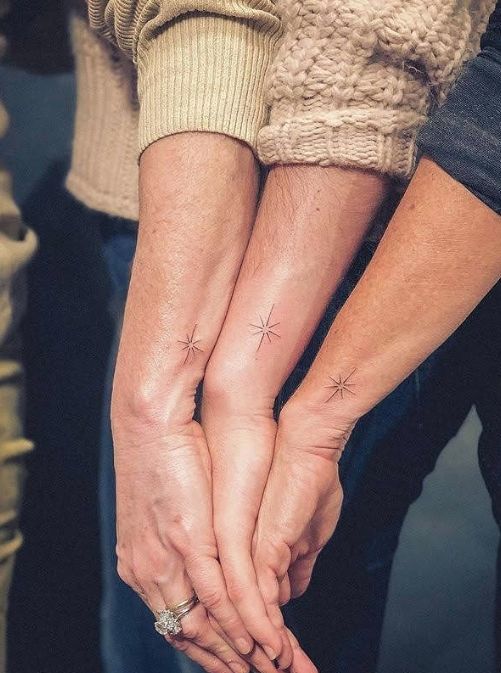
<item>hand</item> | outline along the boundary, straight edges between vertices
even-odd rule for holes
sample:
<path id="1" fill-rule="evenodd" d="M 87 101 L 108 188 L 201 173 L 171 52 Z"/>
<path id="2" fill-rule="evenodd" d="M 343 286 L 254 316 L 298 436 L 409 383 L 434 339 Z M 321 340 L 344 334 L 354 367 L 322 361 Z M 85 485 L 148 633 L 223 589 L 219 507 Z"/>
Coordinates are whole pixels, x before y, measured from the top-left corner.
<path id="1" fill-rule="evenodd" d="M 220 397 L 217 401 L 211 393 L 204 397 L 204 426 L 211 440 L 211 455 L 214 485 L 213 496 L 215 513 L 214 524 L 220 559 L 223 566 L 229 595 L 249 629 L 259 629 L 268 618 L 281 633 L 283 648 L 278 660 L 279 667 L 297 673 L 316 673 L 316 668 L 300 647 L 297 641 L 286 627 L 280 609 L 267 610 L 259 589 L 250 552 L 257 519 L 263 493 L 273 457 L 276 429 L 271 406 L 264 405 L 258 412 L 255 397 L 253 402 L 245 396 L 239 398 L 242 404 L 241 411 L 237 410 L 238 401 L 228 407 Z M 274 653 L 267 650 L 267 655 L 273 658 Z"/>
<path id="2" fill-rule="evenodd" d="M 202 602 L 182 619 L 183 639 L 169 638 L 169 642 L 186 653 L 209 670 L 240 673 L 250 669 L 209 623 L 205 606 L 209 606 L 222 626 L 238 643 L 243 636 L 242 650 L 250 651 L 252 644 L 245 636 L 246 632 L 227 598 L 213 534 L 209 476 L 210 470 L 208 454 L 200 426 L 194 422 L 176 429 L 163 427 L 161 422 L 145 427 L 120 417 L 114 417 L 115 462 L 117 489 L 117 539 L 118 571 L 123 580 L 138 592 L 153 612 L 178 603 L 196 593 Z"/>
<path id="3" fill-rule="evenodd" d="M 336 318 L 303 382 L 280 416 L 274 460 L 263 499 L 254 540 L 253 558 L 260 587 L 266 602 L 275 609 L 279 601 L 287 598 L 289 580 L 291 595 L 297 595 L 307 588 L 316 557 L 334 530 L 341 505 L 341 488 L 338 481 L 337 460 L 357 419 L 371 409 L 413 371 L 418 364 L 451 333 L 501 275 L 499 217 L 437 166 L 423 159 L 368 268 Z"/>
<path id="4" fill-rule="evenodd" d="M 251 556 L 251 545 L 261 501 L 273 458 L 277 427 L 272 415 L 275 398 L 291 370 L 301 355 L 337 284 L 344 274 L 385 192 L 384 180 L 372 174 L 346 169 L 297 166 L 275 167 L 269 174 L 256 221 L 222 331 L 208 365 L 204 381 L 202 424 L 207 438 L 213 469 L 214 524 L 220 558 L 230 597 L 251 633 L 259 633 L 268 620 L 281 634 L 283 649 L 278 661 L 281 667 L 287 667 L 293 659 L 296 671 L 310 672 L 315 667 L 287 638 L 281 611 L 266 606 L 260 593 Z"/>
<path id="5" fill-rule="evenodd" d="M 155 142 L 142 154 L 140 168 L 140 219 L 138 243 L 131 278 L 114 381 L 112 414 L 117 482 L 118 545 L 120 572 L 127 582 L 136 587 L 153 610 L 176 604 L 196 592 L 201 603 L 182 619 L 185 638 L 171 641 L 211 671 L 248 670 L 249 666 L 234 651 L 247 654 L 255 669 L 270 673 L 274 668 L 253 640 L 228 597 L 217 554 L 213 530 L 209 458 L 202 430 L 193 420 L 195 393 L 225 316 L 253 220 L 256 191 L 256 165 L 249 148 L 225 136 L 202 134 L 180 134 Z M 282 640 L 269 623 L 268 638 L 280 649 Z"/>
<path id="6" fill-rule="evenodd" d="M 273 463 L 264 494 L 253 541 L 253 559 L 259 587 L 270 614 L 276 613 L 281 605 L 303 594 L 308 587 L 316 559 L 333 533 L 339 518 L 343 498 L 338 469 L 338 461 L 355 423 L 343 418 L 335 418 L 331 410 L 319 407 L 314 408 L 302 403 L 299 398 L 293 398 L 282 411 L 280 416 Z"/>
<path id="7" fill-rule="evenodd" d="M 253 401 L 244 394 L 236 398 L 214 395 L 210 388 L 212 376 L 209 372 L 206 391 L 203 398 L 203 419 L 204 429 L 210 442 L 213 480 L 214 526 L 220 560 L 224 569 L 225 579 L 229 595 L 250 631 L 259 640 L 265 637 L 268 616 L 257 586 L 250 552 L 253 535 L 264 489 L 272 461 L 276 429 L 272 411 L 273 400 L 260 408 L 256 408 L 257 397 Z M 281 669 L 288 669 L 292 662 L 292 651 L 280 610 L 271 621 L 281 635 L 281 652 L 266 646 L 265 651 L 272 660 L 277 658 Z"/>

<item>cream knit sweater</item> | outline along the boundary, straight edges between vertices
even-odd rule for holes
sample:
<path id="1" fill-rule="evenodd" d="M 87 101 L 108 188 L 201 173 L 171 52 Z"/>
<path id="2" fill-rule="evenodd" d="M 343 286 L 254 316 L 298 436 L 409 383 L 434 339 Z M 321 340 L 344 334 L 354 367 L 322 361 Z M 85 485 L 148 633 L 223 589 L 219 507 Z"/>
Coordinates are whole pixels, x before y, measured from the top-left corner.
<path id="1" fill-rule="evenodd" d="M 431 107 L 442 104 L 464 61 L 478 49 L 479 40 L 495 0 L 258 0 L 89 0 L 89 15 L 94 34 L 81 17 L 72 21 L 77 68 L 78 100 L 73 162 L 68 179 L 69 190 L 91 207 L 133 219 L 137 218 L 137 154 L 158 138 L 181 131 L 200 130 L 224 133 L 249 143 L 264 164 L 301 163 L 333 164 L 373 169 L 400 178 L 409 178 L 415 162 L 415 138 Z"/>

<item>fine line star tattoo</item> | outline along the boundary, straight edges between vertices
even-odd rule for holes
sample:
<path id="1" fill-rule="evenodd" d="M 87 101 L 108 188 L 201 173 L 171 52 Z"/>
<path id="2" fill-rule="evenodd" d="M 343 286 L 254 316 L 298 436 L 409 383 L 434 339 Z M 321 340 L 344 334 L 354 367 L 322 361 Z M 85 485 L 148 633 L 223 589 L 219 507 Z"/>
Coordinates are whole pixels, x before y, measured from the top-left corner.
<path id="1" fill-rule="evenodd" d="M 260 335 L 260 340 L 257 349 L 258 352 L 266 337 L 268 342 L 272 344 L 272 336 L 280 338 L 280 334 L 273 330 L 281 323 L 277 322 L 273 324 L 270 324 L 271 316 L 274 308 L 273 304 L 266 320 L 265 321 L 261 315 L 259 315 L 260 324 L 250 324 L 250 326 L 256 330 L 252 335 Z"/>
<path id="2" fill-rule="evenodd" d="M 351 389 L 355 384 L 349 381 L 356 371 L 356 367 L 344 380 L 340 374 L 337 379 L 333 377 L 328 376 L 332 383 L 325 387 L 333 392 L 326 401 L 326 403 L 328 402 L 338 395 L 339 395 L 340 399 L 344 399 L 345 392 L 355 396 L 355 394 Z"/>
<path id="3" fill-rule="evenodd" d="M 200 343 L 201 339 L 195 339 L 195 332 L 197 328 L 196 324 L 192 330 L 191 337 L 188 333 L 186 336 L 186 340 L 178 340 L 178 343 L 184 344 L 183 345 L 182 351 L 186 351 L 186 356 L 183 364 L 186 364 L 189 360 L 193 361 L 195 357 L 197 352 L 203 352 L 202 348 L 199 348 L 197 344 Z"/>

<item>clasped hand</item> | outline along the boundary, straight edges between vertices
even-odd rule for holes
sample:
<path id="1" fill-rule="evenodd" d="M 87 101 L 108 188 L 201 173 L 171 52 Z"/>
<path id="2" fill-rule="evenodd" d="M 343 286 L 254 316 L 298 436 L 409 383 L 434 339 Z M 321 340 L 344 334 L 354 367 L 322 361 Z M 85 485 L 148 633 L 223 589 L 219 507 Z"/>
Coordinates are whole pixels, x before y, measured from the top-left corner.
<path id="1" fill-rule="evenodd" d="M 316 558 L 335 528 L 343 501 L 337 462 L 358 414 L 345 405 L 342 416 L 324 397 L 328 371 L 320 365 L 308 386 L 302 385 L 274 422 L 273 409 L 278 392 L 306 346 L 327 303 L 359 243 L 372 212 L 370 208 L 349 212 L 353 223 L 348 233 L 332 226 L 332 187 L 324 181 L 329 174 L 314 166 L 309 173 L 320 187 L 302 193 L 302 166 L 285 175 L 279 168 L 270 175 L 254 227 L 257 177 L 254 159 L 247 148 L 233 140 L 212 134 L 198 134 L 195 146 L 187 133 L 155 142 L 142 156 L 140 169 L 142 202 L 138 243 L 125 314 L 114 382 L 112 411 L 117 497 L 117 544 L 118 572 L 156 614 L 197 594 L 200 602 L 182 617 L 182 633 L 165 637 L 211 673 L 271 673 L 278 668 L 296 673 L 314 673 L 315 668 L 285 624 L 279 607 L 306 590 Z M 336 210 L 343 217 L 343 204 L 360 190 L 349 173 L 345 188 L 336 191 Z M 194 420 L 196 389 L 204 378 L 201 423 Z M 296 199 L 276 204 L 290 186 Z M 297 218 L 294 237 L 289 236 L 292 217 Z M 212 157 L 218 156 L 218 171 L 213 170 Z"/>
<path id="2" fill-rule="evenodd" d="M 283 409 L 278 426 L 273 419 L 271 399 L 268 406 L 248 397 L 220 391 L 211 371 L 218 370 L 217 364 L 209 369 L 203 403 L 203 427 L 191 419 L 177 427 L 153 411 L 123 415 L 117 401 L 113 416 L 116 452 L 118 543 L 118 573 L 155 612 L 186 599 L 195 591 L 201 603 L 182 619 L 182 637 L 168 637 L 169 642 L 213 673 L 244 673 L 252 668 L 267 673 L 275 670 L 274 659 L 280 668 L 298 673 L 311 673 L 316 670 L 285 626 L 279 606 L 306 591 L 316 557 L 333 532 L 340 511 L 342 492 L 338 477 L 337 460 L 349 429 L 345 428 L 335 437 L 331 427 L 322 440 L 312 441 L 312 429 L 319 438 L 321 428 L 296 399 Z"/>

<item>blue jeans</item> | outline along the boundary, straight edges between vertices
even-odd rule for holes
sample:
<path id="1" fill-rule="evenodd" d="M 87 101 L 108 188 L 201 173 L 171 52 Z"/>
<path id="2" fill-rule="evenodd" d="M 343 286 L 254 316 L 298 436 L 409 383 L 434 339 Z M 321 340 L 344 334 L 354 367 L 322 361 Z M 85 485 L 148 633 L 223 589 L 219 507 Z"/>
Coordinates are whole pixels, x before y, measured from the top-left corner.
<path id="1" fill-rule="evenodd" d="M 501 522 L 501 416 L 497 411 L 501 406 L 501 320 L 501 289 L 497 287 L 459 331 L 391 394 L 359 422 L 343 455 L 341 469 L 345 495 L 342 516 L 335 534 L 319 559 L 312 584 L 305 596 L 288 609 L 288 617 L 298 631 L 305 648 L 323 673 L 375 673 L 391 567 L 403 521 L 410 505 L 420 494 L 424 478 L 432 471 L 440 452 L 456 433 L 472 406 L 476 405 L 484 427 L 479 449 L 481 468 L 492 499 L 497 520 Z M 198 667 L 173 652 L 153 631 L 151 615 L 134 593 L 119 580 L 115 568 L 115 502 L 111 438 L 108 421 L 104 420 L 100 488 L 103 559 L 103 585 L 102 630 L 105 673 L 153 673 L 168 671 L 200 671 Z M 104 229 L 104 250 L 114 288 L 114 313 L 118 331 L 135 243 L 133 228 L 108 222 Z M 364 247 L 352 268 L 347 279 L 332 301 L 309 347 L 285 386 L 278 402 L 280 407 L 304 375 L 336 313 L 368 262 L 371 251 Z M 112 362 L 104 418 L 108 418 Z M 474 350 L 464 345 L 474 343 Z"/>

